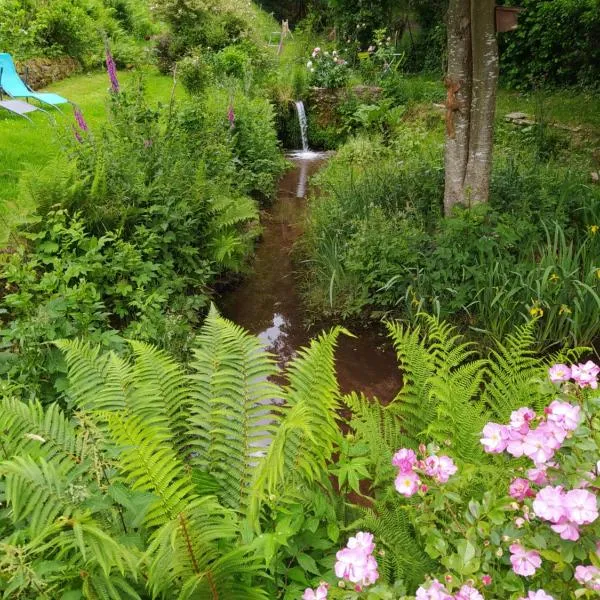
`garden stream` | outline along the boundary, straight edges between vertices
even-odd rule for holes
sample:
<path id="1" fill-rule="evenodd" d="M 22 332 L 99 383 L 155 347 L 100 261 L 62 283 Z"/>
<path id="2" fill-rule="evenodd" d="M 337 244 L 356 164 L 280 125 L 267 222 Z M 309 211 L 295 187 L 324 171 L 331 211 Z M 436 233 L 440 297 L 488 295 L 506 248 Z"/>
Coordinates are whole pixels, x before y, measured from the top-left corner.
<path id="1" fill-rule="evenodd" d="M 280 183 L 278 195 L 272 207 L 263 214 L 263 237 L 257 249 L 252 272 L 241 284 L 222 296 L 219 304 L 222 314 L 258 336 L 277 357 L 280 367 L 284 368 L 298 349 L 329 326 L 306 327 L 307 318 L 299 295 L 291 253 L 294 244 L 302 233 L 309 179 L 327 160 L 327 154 L 304 152 L 289 156 L 296 166 L 286 172 Z M 336 354 L 336 368 L 342 392 L 360 391 L 370 397 L 375 396 L 385 403 L 391 401 L 402 384 L 395 354 L 382 328 L 372 327 L 368 329 L 351 329 L 357 337 L 341 336 Z"/>

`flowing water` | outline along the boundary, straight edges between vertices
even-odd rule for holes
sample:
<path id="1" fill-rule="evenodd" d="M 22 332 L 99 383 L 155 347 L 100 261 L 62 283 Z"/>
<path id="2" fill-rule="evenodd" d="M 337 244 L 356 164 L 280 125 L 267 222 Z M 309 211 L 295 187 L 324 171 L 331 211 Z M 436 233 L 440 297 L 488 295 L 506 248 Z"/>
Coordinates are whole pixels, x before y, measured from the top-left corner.
<path id="1" fill-rule="evenodd" d="M 309 152 L 308 135 L 308 123 L 304 105 L 302 101 L 295 102 L 300 128 L 303 152 L 307 153 Z"/>
<path id="2" fill-rule="evenodd" d="M 301 346 L 305 345 L 324 328 L 318 326 L 308 329 L 305 325 L 306 319 L 297 287 L 291 253 L 294 244 L 302 232 L 309 178 L 326 161 L 327 155 L 305 152 L 289 155 L 296 166 L 281 179 L 277 201 L 263 216 L 263 237 L 257 249 L 252 272 L 240 285 L 223 296 L 219 304 L 222 314 L 258 336 L 277 357 L 283 369 Z M 351 330 L 358 337 L 341 336 L 336 356 L 336 366 L 342 392 L 361 391 L 371 397 L 375 396 L 388 403 L 400 389 L 401 381 L 395 355 L 383 331 L 371 328 L 367 330 Z"/>

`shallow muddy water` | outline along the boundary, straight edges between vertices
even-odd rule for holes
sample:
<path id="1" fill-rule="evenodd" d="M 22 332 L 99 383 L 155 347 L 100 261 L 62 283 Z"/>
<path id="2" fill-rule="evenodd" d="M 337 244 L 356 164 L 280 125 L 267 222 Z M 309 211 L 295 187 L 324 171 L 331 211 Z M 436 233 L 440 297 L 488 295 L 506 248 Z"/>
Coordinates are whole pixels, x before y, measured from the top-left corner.
<path id="1" fill-rule="evenodd" d="M 296 282 L 291 254 L 293 245 L 301 234 L 304 220 L 309 179 L 327 160 L 327 155 L 316 153 L 300 153 L 291 157 L 296 166 L 287 172 L 281 180 L 277 199 L 269 210 L 263 216 L 263 237 L 257 249 L 252 272 L 241 284 L 222 296 L 219 305 L 222 314 L 261 338 L 271 352 L 277 355 L 281 367 L 285 367 L 297 350 L 320 332 L 323 327 L 307 329 Z M 341 336 L 336 354 L 336 366 L 342 392 L 361 391 L 371 397 L 375 396 L 387 403 L 394 397 L 402 383 L 395 356 L 382 330 L 369 329 L 361 331 L 351 330 L 358 337 Z"/>

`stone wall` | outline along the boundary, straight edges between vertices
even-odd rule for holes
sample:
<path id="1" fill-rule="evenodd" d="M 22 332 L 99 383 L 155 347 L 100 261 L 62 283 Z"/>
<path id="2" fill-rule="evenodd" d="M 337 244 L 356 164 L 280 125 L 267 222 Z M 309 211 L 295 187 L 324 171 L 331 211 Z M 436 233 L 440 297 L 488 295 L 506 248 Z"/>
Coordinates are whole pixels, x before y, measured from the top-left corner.
<path id="1" fill-rule="evenodd" d="M 350 95 L 354 95 L 363 103 L 377 102 L 380 98 L 382 93 L 382 89 L 378 87 L 364 86 L 355 86 L 349 90 L 345 89 L 315 88 L 311 88 L 308 100 L 308 104 L 309 110 L 317 122 L 319 126 L 326 127 L 337 124 L 339 117 L 337 111 L 338 106 L 344 102 Z"/>
<path id="2" fill-rule="evenodd" d="M 53 82 L 62 80 L 81 70 L 81 65 L 77 60 L 70 57 L 61 57 L 59 58 L 35 58 L 24 61 L 16 61 L 16 67 L 24 80 L 27 75 L 27 83 L 32 89 L 37 90 L 44 88 Z"/>

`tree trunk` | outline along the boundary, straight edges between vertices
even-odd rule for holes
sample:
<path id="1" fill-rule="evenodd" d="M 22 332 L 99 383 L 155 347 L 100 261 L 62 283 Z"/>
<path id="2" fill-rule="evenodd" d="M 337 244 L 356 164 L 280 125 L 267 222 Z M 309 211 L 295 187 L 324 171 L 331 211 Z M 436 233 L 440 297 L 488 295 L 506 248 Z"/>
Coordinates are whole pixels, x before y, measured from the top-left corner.
<path id="1" fill-rule="evenodd" d="M 468 206 L 488 200 L 491 166 L 498 69 L 498 50 L 495 29 L 495 0 L 450 0 L 448 12 L 448 70 L 445 82 L 447 91 L 445 167 L 446 173 L 444 211 L 448 216 L 455 205 L 460 203 Z"/>

